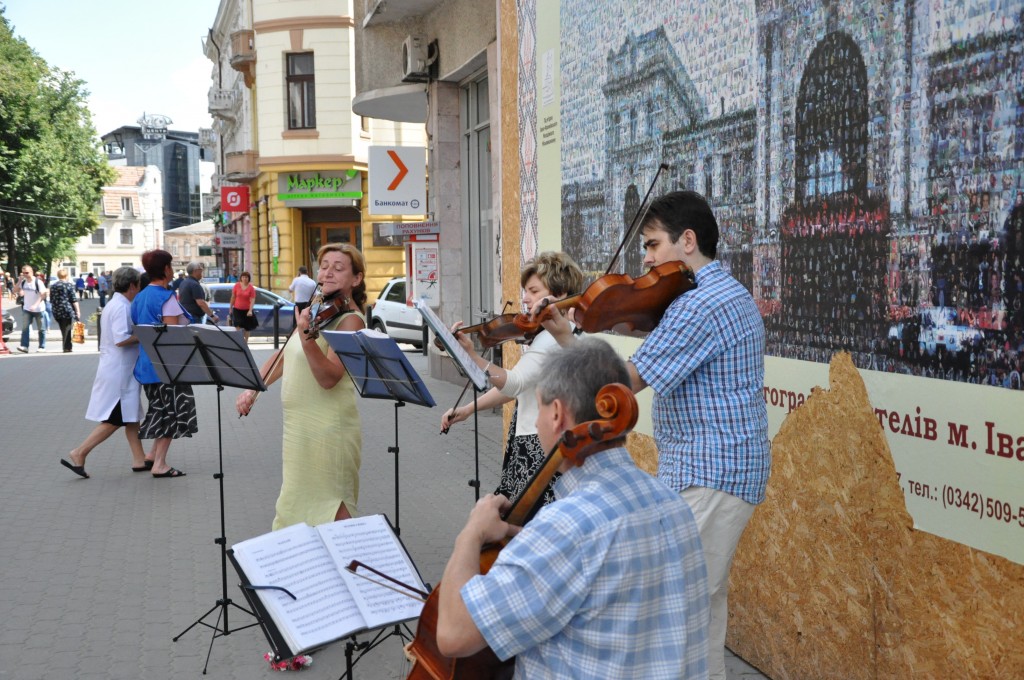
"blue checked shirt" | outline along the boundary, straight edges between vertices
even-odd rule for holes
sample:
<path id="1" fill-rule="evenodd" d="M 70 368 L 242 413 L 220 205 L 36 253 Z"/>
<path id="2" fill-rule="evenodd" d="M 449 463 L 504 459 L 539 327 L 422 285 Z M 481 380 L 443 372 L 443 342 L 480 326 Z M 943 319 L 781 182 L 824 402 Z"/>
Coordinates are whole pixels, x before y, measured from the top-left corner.
<path id="1" fill-rule="evenodd" d="M 771 463 L 767 430 L 767 415 L 763 392 L 765 334 L 762 318 L 749 292 L 726 272 L 716 260 L 696 272 L 697 287 L 677 298 L 631 359 L 640 376 L 655 391 L 652 414 L 655 438 L 659 453 L 658 477 L 677 492 L 696 485 L 721 490 L 755 505 L 763 501 Z"/>
<path id="2" fill-rule="evenodd" d="M 709 609 L 705 565 L 696 523 L 687 504 L 674 492 L 636 467 L 624 448 L 617 448 L 597 453 L 562 475 L 555 487 L 556 501 L 542 508 L 534 519 L 504 548 L 488 574 L 472 578 L 460 591 L 464 602 L 484 638 L 500 659 L 516 656 L 516 678 L 688 679 L 708 677 L 707 657 Z"/>

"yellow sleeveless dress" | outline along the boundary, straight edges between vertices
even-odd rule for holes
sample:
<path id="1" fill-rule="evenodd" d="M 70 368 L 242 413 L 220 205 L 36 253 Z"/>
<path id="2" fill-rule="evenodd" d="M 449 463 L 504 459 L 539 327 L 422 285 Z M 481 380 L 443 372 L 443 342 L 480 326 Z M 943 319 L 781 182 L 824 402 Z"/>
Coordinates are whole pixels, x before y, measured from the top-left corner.
<path id="1" fill-rule="evenodd" d="M 350 513 L 356 515 L 359 486 L 359 470 L 361 458 L 361 425 L 355 388 L 347 374 L 333 388 L 326 390 L 317 383 L 300 344 L 309 341 L 297 336 L 285 346 L 282 383 L 283 431 L 283 479 L 272 529 L 277 530 L 303 521 L 312 526 L 333 521 L 340 505 L 343 501 Z M 325 354 L 330 350 L 326 340 L 321 336 L 314 341 Z M 335 330 L 345 316 L 334 321 L 326 330 Z"/>

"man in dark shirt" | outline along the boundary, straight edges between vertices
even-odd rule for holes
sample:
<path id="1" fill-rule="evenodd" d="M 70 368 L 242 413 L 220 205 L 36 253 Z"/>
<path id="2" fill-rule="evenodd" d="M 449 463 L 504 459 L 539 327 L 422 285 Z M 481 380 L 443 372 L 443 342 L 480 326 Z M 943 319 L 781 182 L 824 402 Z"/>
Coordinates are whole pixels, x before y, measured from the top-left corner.
<path id="1" fill-rule="evenodd" d="M 192 317 L 194 323 L 201 323 L 203 315 L 206 315 L 211 323 L 215 324 L 220 320 L 207 303 L 205 291 L 200 283 L 204 269 L 203 262 L 193 261 L 186 266 L 187 275 L 178 289 L 178 296 L 180 304 Z"/>

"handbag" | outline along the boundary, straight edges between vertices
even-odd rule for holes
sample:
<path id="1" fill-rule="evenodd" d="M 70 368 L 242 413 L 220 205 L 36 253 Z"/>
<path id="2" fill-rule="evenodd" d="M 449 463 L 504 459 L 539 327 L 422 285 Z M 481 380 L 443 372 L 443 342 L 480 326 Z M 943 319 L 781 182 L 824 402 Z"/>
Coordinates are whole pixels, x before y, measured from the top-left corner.
<path id="1" fill-rule="evenodd" d="M 85 343 L 86 335 L 86 331 L 84 323 L 80 321 L 76 321 L 73 325 L 72 332 L 72 340 L 74 343 L 81 344 Z"/>

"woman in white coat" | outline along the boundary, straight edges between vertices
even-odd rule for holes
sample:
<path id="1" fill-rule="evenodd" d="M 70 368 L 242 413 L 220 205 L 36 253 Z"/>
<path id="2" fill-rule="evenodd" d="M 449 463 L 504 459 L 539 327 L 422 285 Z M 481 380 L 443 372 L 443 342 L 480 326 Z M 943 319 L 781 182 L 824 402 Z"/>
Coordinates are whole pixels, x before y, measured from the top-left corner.
<path id="1" fill-rule="evenodd" d="M 132 300 L 140 289 L 140 273 L 131 267 L 120 267 L 112 276 L 114 294 L 102 311 L 101 320 L 100 357 L 86 418 L 99 423 L 81 445 L 71 450 L 66 459 L 61 459 L 61 464 L 80 476 L 86 478 L 85 459 L 92 449 L 107 439 L 120 427 L 124 426 L 133 461 L 132 472 L 148 472 L 152 466 L 152 460 L 147 460 L 139 435 L 139 425 L 142 415 L 140 396 L 141 387 L 134 377 L 133 372 L 139 352 L 138 340 L 134 337 L 130 309 Z"/>

